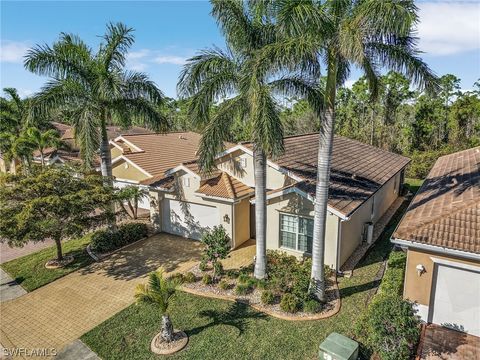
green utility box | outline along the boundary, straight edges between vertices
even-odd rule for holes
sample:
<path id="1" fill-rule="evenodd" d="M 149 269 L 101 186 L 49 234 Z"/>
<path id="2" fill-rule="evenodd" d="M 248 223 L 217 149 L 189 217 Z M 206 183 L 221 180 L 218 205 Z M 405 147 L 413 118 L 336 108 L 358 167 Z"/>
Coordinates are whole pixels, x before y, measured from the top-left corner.
<path id="1" fill-rule="evenodd" d="M 322 360 L 357 360 L 358 356 L 359 344 L 355 341 L 349 338 L 335 332 L 333 332 L 320 344 L 319 353 L 319 358 Z"/>

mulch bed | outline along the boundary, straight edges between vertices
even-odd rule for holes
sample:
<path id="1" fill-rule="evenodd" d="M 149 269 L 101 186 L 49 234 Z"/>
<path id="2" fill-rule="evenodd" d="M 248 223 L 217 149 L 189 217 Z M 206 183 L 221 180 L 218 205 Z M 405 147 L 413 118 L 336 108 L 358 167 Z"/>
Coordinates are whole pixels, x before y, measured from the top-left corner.
<path id="1" fill-rule="evenodd" d="M 340 309 L 340 297 L 335 276 L 330 277 L 326 281 L 326 301 L 319 313 L 311 313 L 300 311 L 293 313 L 289 313 L 285 312 L 280 309 L 280 295 L 276 300 L 274 304 L 270 305 L 263 304 L 261 301 L 261 295 L 264 290 L 255 288 L 246 295 L 237 295 L 235 292 L 235 287 L 238 281 L 237 279 L 233 279 L 223 276 L 222 279 L 228 282 L 229 286 L 226 290 L 220 289 L 218 286 L 219 281 L 209 285 L 205 285 L 201 280 L 204 274 L 208 274 L 213 276 L 213 270 L 201 271 L 198 264 L 189 270 L 196 275 L 197 281 L 193 283 L 184 283 L 182 287 L 184 291 L 192 293 L 197 295 L 222 299 L 226 300 L 237 301 L 248 304 L 257 310 L 268 314 L 275 317 L 287 320 L 311 320 L 327 318 L 336 314 Z"/>
<path id="2" fill-rule="evenodd" d="M 70 255 L 66 256 L 64 256 L 62 260 L 54 259 L 47 261 L 45 265 L 45 268 L 50 269 L 56 269 L 61 268 L 66 266 L 74 261 L 74 257 Z"/>

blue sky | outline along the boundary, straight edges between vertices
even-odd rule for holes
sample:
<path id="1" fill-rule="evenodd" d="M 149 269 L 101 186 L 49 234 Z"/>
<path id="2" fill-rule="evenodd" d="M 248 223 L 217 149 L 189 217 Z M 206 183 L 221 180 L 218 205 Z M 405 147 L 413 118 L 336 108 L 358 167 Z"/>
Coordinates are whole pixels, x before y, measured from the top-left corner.
<path id="1" fill-rule="evenodd" d="M 98 36 L 104 33 L 106 23 L 120 21 L 135 29 L 136 41 L 130 53 L 128 64 L 130 68 L 148 73 L 167 96 L 175 97 L 177 78 L 185 59 L 195 54 L 197 50 L 214 45 L 222 46 L 224 42 L 213 18 L 209 14 L 211 5 L 205 1 L 108 1 L 104 2 L 82 1 L 60 1 L 56 2 L 36 1 L 1 1 L 0 2 L 1 23 L 0 42 L 0 87 L 16 87 L 23 96 L 30 95 L 39 89 L 46 80 L 23 69 L 22 58 L 28 48 L 39 43 L 53 44 L 60 32 L 75 33 L 85 40 L 91 47 L 96 48 L 100 40 Z M 480 76 L 480 0 L 471 1 L 424 1 L 418 2 L 420 10 L 420 23 L 418 29 L 420 40 L 420 48 L 425 52 L 423 57 L 438 74 L 452 73 L 462 79 L 462 88 L 469 89 Z M 348 84 L 351 84 L 359 75 L 354 72 Z"/>

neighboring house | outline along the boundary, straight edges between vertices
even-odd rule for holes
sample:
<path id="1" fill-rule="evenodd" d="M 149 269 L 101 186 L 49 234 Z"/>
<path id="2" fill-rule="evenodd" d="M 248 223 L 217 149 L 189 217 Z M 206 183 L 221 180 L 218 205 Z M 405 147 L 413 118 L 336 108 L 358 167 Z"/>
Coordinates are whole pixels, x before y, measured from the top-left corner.
<path id="1" fill-rule="evenodd" d="M 407 260 L 404 289 L 404 297 L 416 302 L 418 313 L 424 321 L 442 325 L 480 336 L 480 147 L 471 149 L 440 157 L 435 164 L 407 210 L 405 215 L 393 235 L 392 242 L 407 249 Z"/>
<path id="2" fill-rule="evenodd" d="M 249 239 L 255 237 L 254 196 L 254 178 L 252 144 L 226 144 L 227 150 L 216 157 L 217 171 L 207 176 L 200 172 L 196 161 L 200 135 L 191 132 L 162 135 L 138 135 L 120 136 L 111 142 L 114 161 L 113 173 L 117 180 L 149 187 L 151 219 L 157 230 L 195 239 L 199 239 L 204 230 L 222 224 L 232 239 L 232 246 L 237 247 Z M 331 177 L 331 187 L 328 208 L 326 250 L 325 260 L 327 265 L 337 270 L 366 238 L 368 224 L 374 224 L 386 211 L 398 197 L 403 182 L 404 170 L 410 159 L 346 138 L 335 136 Z M 313 206 L 315 187 L 318 139 L 318 134 L 308 134 L 285 138 L 285 153 L 277 159 L 268 161 L 267 174 L 268 203 L 267 208 L 267 249 L 281 249 L 298 256 L 308 255 L 311 251 L 313 223 Z"/>

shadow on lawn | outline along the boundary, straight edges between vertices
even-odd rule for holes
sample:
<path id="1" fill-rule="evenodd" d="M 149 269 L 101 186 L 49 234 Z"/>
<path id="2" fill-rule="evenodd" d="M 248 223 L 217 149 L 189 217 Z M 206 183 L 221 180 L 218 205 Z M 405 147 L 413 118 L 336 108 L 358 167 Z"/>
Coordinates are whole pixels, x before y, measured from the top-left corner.
<path id="1" fill-rule="evenodd" d="M 198 312 L 200 316 L 211 320 L 208 324 L 196 327 L 185 331 L 188 336 L 196 335 L 208 328 L 219 325 L 225 325 L 235 327 L 238 331 L 238 336 L 240 336 L 247 328 L 250 321 L 257 320 L 263 320 L 268 321 L 269 318 L 266 314 L 252 310 L 248 304 L 236 301 L 225 311 L 211 310 L 211 309 Z"/>

